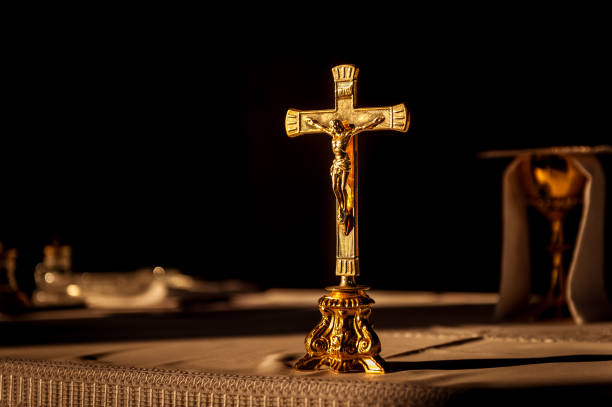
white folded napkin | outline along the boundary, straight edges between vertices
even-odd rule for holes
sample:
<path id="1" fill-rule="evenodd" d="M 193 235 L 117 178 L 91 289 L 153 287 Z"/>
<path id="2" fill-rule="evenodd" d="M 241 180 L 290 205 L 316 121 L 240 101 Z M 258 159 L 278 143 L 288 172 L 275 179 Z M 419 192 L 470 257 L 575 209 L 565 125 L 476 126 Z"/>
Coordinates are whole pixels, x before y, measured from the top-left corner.
<path id="1" fill-rule="evenodd" d="M 570 311 L 575 322 L 579 324 L 595 321 L 612 320 L 612 306 L 605 291 L 604 270 L 604 218 L 605 174 L 596 156 L 591 154 L 579 154 L 567 157 L 573 161 L 586 178 L 583 201 L 583 208 L 578 232 L 568 273 L 567 296 Z M 503 176 L 503 201 L 502 206 L 503 238 L 500 295 L 495 312 L 495 319 L 501 319 L 514 313 L 528 304 L 531 290 L 529 240 L 529 228 L 527 216 L 527 203 L 518 172 L 519 156 L 506 169 Z"/>

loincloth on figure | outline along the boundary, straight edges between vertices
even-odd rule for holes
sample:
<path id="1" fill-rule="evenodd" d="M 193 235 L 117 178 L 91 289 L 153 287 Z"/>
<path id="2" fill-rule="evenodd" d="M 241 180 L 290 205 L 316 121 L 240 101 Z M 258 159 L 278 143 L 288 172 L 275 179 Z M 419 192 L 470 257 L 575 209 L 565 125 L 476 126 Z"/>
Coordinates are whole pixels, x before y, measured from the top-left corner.
<path id="1" fill-rule="evenodd" d="M 330 174 L 334 175 L 335 174 L 341 174 L 345 172 L 350 172 L 351 166 L 350 159 L 346 158 L 342 159 L 334 159 L 330 168 Z"/>

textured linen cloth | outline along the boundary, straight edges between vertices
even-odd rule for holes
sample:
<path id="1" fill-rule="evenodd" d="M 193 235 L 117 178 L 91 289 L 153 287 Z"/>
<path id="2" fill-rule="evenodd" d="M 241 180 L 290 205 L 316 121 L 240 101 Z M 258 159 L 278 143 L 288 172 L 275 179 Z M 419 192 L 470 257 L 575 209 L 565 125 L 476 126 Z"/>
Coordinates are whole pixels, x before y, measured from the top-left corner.
<path id="1" fill-rule="evenodd" d="M 525 324 L 494 323 L 490 321 L 497 299 L 497 294 L 371 292 L 374 299 L 373 321 L 382 343 L 382 354 L 390 370 L 386 375 L 334 374 L 327 371 L 299 372 L 291 366 L 304 352 L 304 337 L 320 317 L 313 304 L 322 293 L 317 290 L 272 290 L 264 293 L 243 296 L 227 306 L 188 315 L 168 313 L 149 314 L 111 313 L 88 310 L 59 311 L 1 320 L 0 327 L 10 329 L 21 341 L 2 338 L 0 353 L 0 405 L 19 406 L 402 406 L 483 405 L 512 405 L 541 397 L 557 404 L 586 397 L 602 403 L 612 398 L 612 323 L 576 325 L 571 321 L 551 323 Z M 54 327 L 65 330 L 45 336 L 42 330 Z M 39 338 L 27 336 L 38 331 L 44 336 Z M 229 326 L 242 326 L 243 330 L 230 330 Z"/>

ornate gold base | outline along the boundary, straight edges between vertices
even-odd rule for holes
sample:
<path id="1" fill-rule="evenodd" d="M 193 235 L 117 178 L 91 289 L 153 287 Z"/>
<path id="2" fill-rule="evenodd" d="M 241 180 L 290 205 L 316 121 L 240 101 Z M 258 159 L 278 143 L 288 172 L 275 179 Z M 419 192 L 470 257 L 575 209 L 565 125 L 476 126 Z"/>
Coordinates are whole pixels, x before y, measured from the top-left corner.
<path id="1" fill-rule="evenodd" d="M 375 302 L 364 292 L 369 288 L 364 286 L 350 287 L 343 287 L 339 286 L 330 288 L 331 293 L 320 298 L 318 303 L 322 318 L 318 325 L 306 336 L 305 343 L 307 354 L 296 363 L 295 368 L 299 370 L 317 370 L 327 365 L 331 371 L 337 373 L 352 372 L 385 373 L 384 361 L 379 355 L 381 348 L 380 340 L 374 331 L 370 323 L 371 305 Z"/>

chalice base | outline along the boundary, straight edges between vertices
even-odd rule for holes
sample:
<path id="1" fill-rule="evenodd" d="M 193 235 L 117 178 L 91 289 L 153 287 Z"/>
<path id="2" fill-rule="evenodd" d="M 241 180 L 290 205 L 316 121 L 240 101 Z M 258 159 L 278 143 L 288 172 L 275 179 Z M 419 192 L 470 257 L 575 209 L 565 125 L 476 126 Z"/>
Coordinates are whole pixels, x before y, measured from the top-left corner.
<path id="1" fill-rule="evenodd" d="M 551 297 L 549 296 L 542 299 L 541 302 L 534 304 L 529 310 L 526 315 L 526 319 L 533 322 L 538 321 L 568 321 L 572 319 L 568 304 L 565 297 Z"/>
<path id="2" fill-rule="evenodd" d="M 573 320 L 569 305 L 565 297 L 554 297 L 547 295 L 536 300 L 527 305 L 523 308 L 507 318 L 510 320 L 516 322 L 568 322 Z"/>
<path id="3" fill-rule="evenodd" d="M 379 355 L 381 348 L 380 340 L 374 331 L 370 322 L 371 306 L 374 302 L 365 292 L 368 287 L 331 287 L 331 293 L 320 298 L 318 303 L 322 318 L 318 325 L 305 338 L 306 355 L 295 364 L 296 369 L 306 371 L 318 370 L 328 367 L 331 372 L 337 373 L 360 372 L 378 374 L 385 373 L 385 362 Z"/>

